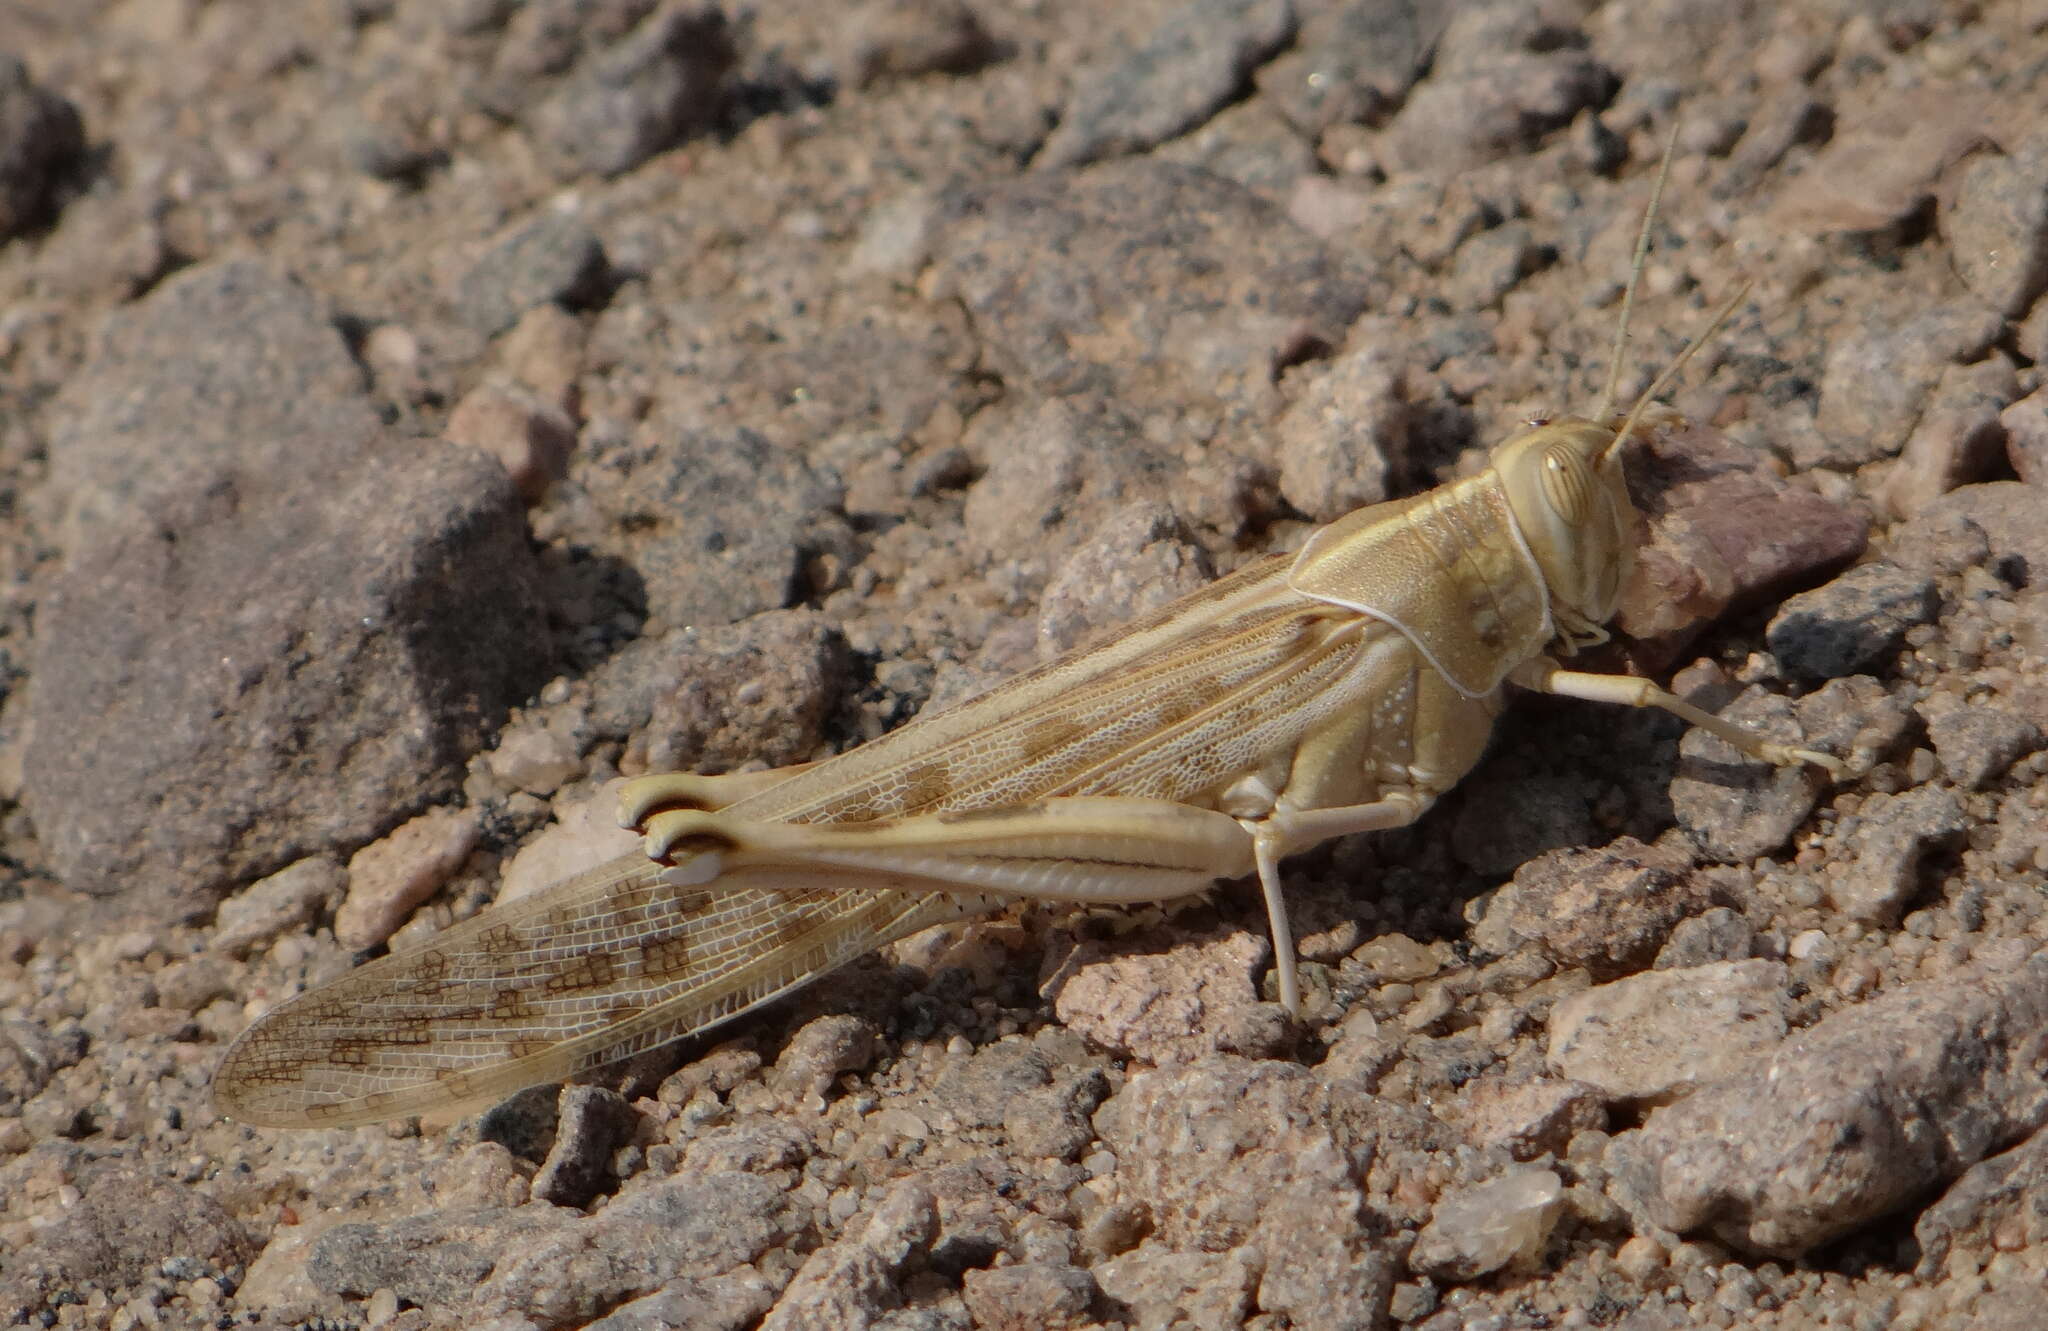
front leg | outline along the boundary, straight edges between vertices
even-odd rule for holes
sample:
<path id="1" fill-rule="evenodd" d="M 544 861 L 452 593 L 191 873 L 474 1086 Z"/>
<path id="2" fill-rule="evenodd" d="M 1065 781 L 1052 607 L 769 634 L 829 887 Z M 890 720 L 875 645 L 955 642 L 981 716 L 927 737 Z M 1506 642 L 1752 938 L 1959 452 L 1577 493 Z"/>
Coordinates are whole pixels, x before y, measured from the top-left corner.
<path id="1" fill-rule="evenodd" d="M 1549 658 L 1538 658 L 1517 669 L 1510 677 L 1515 683 L 1539 691 L 1590 701 L 1663 709 L 1715 735 L 1751 757 L 1782 766 L 1808 764 L 1822 768 L 1834 779 L 1843 779 L 1848 769 L 1838 758 L 1814 750 L 1778 743 L 1696 706 L 1642 678 L 1565 670 Z"/>

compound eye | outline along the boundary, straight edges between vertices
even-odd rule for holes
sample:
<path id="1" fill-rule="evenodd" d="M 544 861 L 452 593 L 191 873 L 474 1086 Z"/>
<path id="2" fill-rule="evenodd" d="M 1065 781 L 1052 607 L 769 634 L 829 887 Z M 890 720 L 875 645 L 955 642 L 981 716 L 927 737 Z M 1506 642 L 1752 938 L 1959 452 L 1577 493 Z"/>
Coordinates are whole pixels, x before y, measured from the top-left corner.
<path id="1" fill-rule="evenodd" d="M 1574 526 L 1585 525 L 1594 510 L 1596 481 L 1585 461 L 1577 451 L 1567 447 L 1553 447 L 1545 452 L 1542 467 L 1542 484 L 1546 501 L 1560 519 Z"/>

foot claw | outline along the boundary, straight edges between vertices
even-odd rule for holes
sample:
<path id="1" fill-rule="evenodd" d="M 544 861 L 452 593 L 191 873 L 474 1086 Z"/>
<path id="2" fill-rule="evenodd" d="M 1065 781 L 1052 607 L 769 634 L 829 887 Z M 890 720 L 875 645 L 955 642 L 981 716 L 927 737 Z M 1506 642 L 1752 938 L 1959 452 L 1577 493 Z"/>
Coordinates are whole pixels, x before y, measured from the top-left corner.
<path id="1" fill-rule="evenodd" d="M 1848 773 L 1847 765 L 1834 756 L 1818 751 L 1800 747 L 1772 743 L 1765 746 L 1761 756 L 1780 766 L 1811 765 L 1822 769 L 1834 780 L 1844 780 Z"/>
<path id="2" fill-rule="evenodd" d="M 1848 774 L 1847 764 L 1834 756 L 1817 751 L 1804 749 L 1794 750 L 1794 756 L 1807 763 L 1822 768 L 1833 780 L 1843 780 Z"/>

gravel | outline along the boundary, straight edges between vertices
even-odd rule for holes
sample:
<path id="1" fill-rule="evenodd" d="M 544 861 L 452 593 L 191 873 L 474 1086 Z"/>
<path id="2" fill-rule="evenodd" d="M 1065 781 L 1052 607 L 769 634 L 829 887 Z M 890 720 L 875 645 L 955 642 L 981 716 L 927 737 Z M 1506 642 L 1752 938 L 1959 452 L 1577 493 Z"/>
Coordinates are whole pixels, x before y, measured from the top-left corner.
<path id="1" fill-rule="evenodd" d="M 1127 5 L 858 0 L 821 25 L 806 7 L 646 0 L 298 4 L 33 5 L 0 36 L 0 1192 L 0 1321 L 55 1327 L 1143 1328 L 2035 1326 L 2047 1268 L 2040 1051 L 2048 1035 L 2048 536 L 2043 88 L 1998 7 L 1430 5 L 1407 0 L 1147 0 Z M 1573 664 L 1639 674 L 1848 765 L 1844 778 L 1758 767 L 1664 714 L 1513 695 L 1484 763 L 1416 825 L 1294 856 L 1285 873 L 1309 1000 L 1298 1018 L 1266 1000 L 1271 961 L 1257 889 L 1230 883 L 1176 911 L 1024 911 L 911 937 L 741 1021 L 471 1119 L 355 1131 L 257 1131 L 215 1113 L 206 1079 L 248 1020 L 376 947 L 402 945 L 621 849 L 609 783 L 657 767 L 737 772 L 836 754 L 1306 537 L 1312 523 L 1472 472 L 1522 420 L 1589 408 L 1605 385 L 1618 301 L 1659 153 L 1679 135 L 1618 387 L 1630 400 L 1745 279 L 1756 285 L 1667 396 L 1676 410 L 1627 460 L 1647 528 L 1608 644 Z"/>

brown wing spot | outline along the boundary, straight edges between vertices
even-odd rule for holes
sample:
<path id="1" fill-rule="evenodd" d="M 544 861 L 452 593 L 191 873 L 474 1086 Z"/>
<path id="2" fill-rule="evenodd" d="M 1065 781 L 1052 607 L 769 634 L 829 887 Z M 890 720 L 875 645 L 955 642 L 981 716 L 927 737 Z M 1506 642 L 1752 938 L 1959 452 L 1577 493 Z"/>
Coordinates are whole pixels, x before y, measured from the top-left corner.
<path id="1" fill-rule="evenodd" d="M 355 1067 L 368 1066 L 375 1051 L 386 1046 L 388 1042 L 375 1037 L 351 1036 L 339 1036 L 329 1041 L 323 1062 L 334 1066 Z"/>
<path id="2" fill-rule="evenodd" d="M 656 890 L 660 885 L 658 881 L 644 877 L 618 884 L 607 895 L 607 905 L 615 911 L 622 913 L 643 913 L 656 899 Z"/>
<path id="3" fill-rule="evenodd" d="M 663 935 L 639 945 L 637 949 L 642 961 L 642 974 L 660 977 L 676 976 L 685 973 L 692 965 L 692 943 L 687 931 Z"/>
<path id="4" fill-rule="evenodd" d="M 675 892 L 670 904 L 673 913 L 683 918 L 688 918 L 701 913 L 711 906 L 714 900 L 714 895 L 707 891 L 697 890 Z"/>
<path id="5" fill-rule="evenodd" d="M 809 930 L 808 921 L 793 913 L 786 913 L 772 923 L 772 930 L 777 948 L 787 947 L 799 942 Z"/>
<path id="6" fill-rule="evenodd" d="M 1078 720 L 1067 717 L 1048 717 L 1029 727 L 1021 740 L 1021 758 L 1027 764 L 1035 764 L 1047 756 L 1070 745 L 1088 732 L 1090 728 Z"/>
<path id="7" fill-rule="evenodd" d="M 898 893 L 877 893 L 872 900 L 862 907 L 858 913 L 858 926 L 871 937 L 881 937 L 900 911 L 906 908 L 906 899 Z"/>
<path id="8" fill-rule="evenodd" d="M 904 788 L 902 807 L 904 812 L 915 812 L 929 807 L 945 797 L 953 788 L 951 763 L 946 761 L 929 761 L 909 768 L 903 775 Z"/>
<path id="9" fill-rule="evenodd" d="M 503 988 L 498 990 L 489 1008 L 489 1013 L 493 1018 L 503 1021 L 516 1021 L 533 1017 L 536 1013 L 533 1005 L 524 991 L 512 988 Z"/>
<path id="10" fill-rule="evenodd" d="M 432 999 L 441 996 L 448 987 L 447 979 L 451 963 L 445 954 L 437 951 L 428 951 L 419 955 L 413 962 L 409 982 L 404 985 L 407 996 Z"/>
<path id="11" fill-rule="evenodd" d="M 1172 722 L 1176 723 L 1221 701 L 1232 693 L 1235 687 L 1230 681 L 1203 674 L 1197 674 L 1178 682 L 1177 692 L 1185 692 L 1187 705 L 1184 714 L 1172 716 Z"/>
<path id="12" fill-rule="evenodd" d="M 523 945 L 519 933 L 508 925 L 498 924 L 480 931 L 477 937 L 478 949 L 489 956 L 505 956 L 520 950 Z"/>
<path id="13" fill-rule="evenodd" d="M 556 1042 L 546 1039 L 520 1038 L 506 1041 L 504 1047 L 512 1059 L 524 1059 L 545 1053 L 554 1047 Z"/>
<path id="14" fill-rule="evenodd" d="M 810 946 L 813 938 L 820 927 L 820 920 L 812 914 L 801 910 L 792 910 L 785 913 L 773 924 L 773 931 L 777 948 L 784 949 Z"/>
<path id="15" fill-rule="evenodd" d="M 584 992 L 608 987 L 615 979 L 617 967 L 611 955 L 601 951 L 590 951 L 581 954 L 542 980 L 542 989 L 549 994 Z"/>

